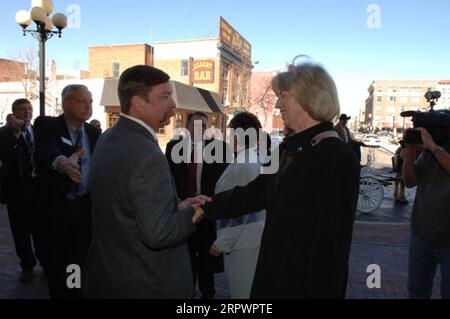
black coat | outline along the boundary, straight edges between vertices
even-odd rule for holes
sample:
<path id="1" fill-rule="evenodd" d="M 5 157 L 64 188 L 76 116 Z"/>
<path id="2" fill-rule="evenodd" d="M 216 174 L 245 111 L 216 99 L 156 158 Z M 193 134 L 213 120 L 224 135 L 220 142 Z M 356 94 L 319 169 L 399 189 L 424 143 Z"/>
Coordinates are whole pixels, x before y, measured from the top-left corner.
<path id="1" fill-rule="evenodd" d="M 251 294 L 252 298 L 344 298 L 346 289 L 348 274 L 348 261 L 351 247 L 352 231 L 356 208 L 359 184 L 359 166 L 352 150 L 339 138 L 326 138 L 316 146 L 312 146 L 311 140 L 320 133 L 333 130 L 332 123 L 323 123 L 288 138 L 280 146 L 281 152 L 280 169 L 275 175 L 261 175 L 246 187 L 238 187 L 233 190 L 215 196 L 212 203 L 208 203 L 205 207 L 206 217 L 211 220 L 237 217 L 266 208 L 267 216 L 256 273 Z"/>
<path id="2" fill-rule="evenodd" d="M 201 187 L 202 195 L 210 196 L 214 195 L 217 182 L 228 165 L 232 155 L 227 147 L 227 144 L 222 141 L 217 140 L 205 141 L 205 148 L 215 146 L 220 147 L 223 151 L 223 158 L 222 163 L 207 163 L 203 161 L 201 181 Z M 175 164 L 171 156 L 172 148 L 183 140 L 171 140 L 166 147 L 166 155 L 176 186 L 178 197 L 183 200 L 191 196 L 188 192 L 188 166 L 186 162 Z M 197 248 L 207 252 L 216 239 L 216 222 L 204 219 L 197 226 L 197 230 L 191 237 L 189 242 L 190 246 L 194 243 L 199 246 Z M 209 255 L 207 268 L 213 272 L 223 272 L 223 262 L 222 258 L 217 258 Z M 186 155 L 182 153 L 179 155 L 183 156 Z M 227 162 L 227 154 L 229 155 Z"/>
<path id="3" fill-rule="evenodd" d="M 58 117 L 40 117 L 36 119 L 35 124 L 36 154 L 36 158 L 39 180 L 39 188 L 40 192 L 39 196 L 43 202 L 42 206 L 51 206 L 54 210 L 58 207 L 57 203 L 65 199 L 66 194 L 69 192 L 72 182 L 68 176 L 53 169 L 53 162 L 59 156 L 63 155 L 69 157 L 76 152 L 74 147 L 64 143 L 62 138 L 71 141 L 69 132 L 63 116 Z M 89 124 L 85 123 L 85 127 L 89 140 L 91 155 L 93 152 L 97 141 L 100 135 L 99 131 Z"/>
<path id="4" fill-rule="evenodd" d="M 1 181 L 2 199 L 6 202 L 17 200 L 31 200 L 25 196 L 31 194 L 31 181 L 33 169 L 31 152 L 22 134 L 20 134 L 19 138 L 16 138 L 11 127 L 4 127 L 0 129 L 0 160 L 2 163 Z"/>

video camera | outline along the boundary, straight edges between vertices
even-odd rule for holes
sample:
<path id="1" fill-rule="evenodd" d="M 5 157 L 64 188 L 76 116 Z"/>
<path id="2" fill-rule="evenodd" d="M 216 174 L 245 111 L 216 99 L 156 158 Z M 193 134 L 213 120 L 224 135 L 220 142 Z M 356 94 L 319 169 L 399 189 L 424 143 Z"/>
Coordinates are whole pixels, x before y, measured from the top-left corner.
<path id="1" fill-rule="evenodd" d="M 436 103 L 441 96 L 440 91 L 430 91 L 425 94 L 425 97 L 430 104 L 430 109 L 428 112 L 414 111 L 406 111 L 401 113 L 401 117 L 411 117 L 414 124 L 414 129 L 419 128 L 425 128 L 430 134 L 436 144 L 440 146 L 444 146 L 450 138 L 450 111 L 446 110 L 433 110 Z M 403 147 L 407 144 L 414 145 L 422 145 L 423 143 L 421 132 L 416 130 L 408 130 L 405 135 L 403 140 L 399 142 Z"/>

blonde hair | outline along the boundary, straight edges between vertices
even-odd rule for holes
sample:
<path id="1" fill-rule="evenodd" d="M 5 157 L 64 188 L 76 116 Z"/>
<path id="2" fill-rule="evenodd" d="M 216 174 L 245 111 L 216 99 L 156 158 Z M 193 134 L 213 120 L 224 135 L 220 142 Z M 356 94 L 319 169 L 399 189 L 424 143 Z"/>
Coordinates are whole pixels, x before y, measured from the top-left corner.
<path id="1" fill-rule="evenodd" d="M 287 72 L 280 73 L 273 78 L 272 83 L 272 88 L 277 95 L 288 90 L 300 105 L 314 120 L 322 122 L 331 122 L 335 120 L 340 113 L 340 108 L 337 90 L 334 80 L 323 67 L 319 64 L 311 62 L 306 62 L 299 65 L 290 65 Z"/>

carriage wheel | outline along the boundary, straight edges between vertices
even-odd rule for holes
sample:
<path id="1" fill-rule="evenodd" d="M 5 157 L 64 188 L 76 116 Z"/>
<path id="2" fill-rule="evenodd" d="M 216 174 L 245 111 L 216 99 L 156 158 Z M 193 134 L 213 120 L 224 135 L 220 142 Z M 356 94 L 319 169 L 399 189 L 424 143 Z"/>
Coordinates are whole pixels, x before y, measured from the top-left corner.
<path id="1" fill-rule="evenodd" d="M 382 184 L 376 179 L 372 177 L 361 177 L 359 183 L 360 187 L 357 208 L 358 212 L 365 214 L 371 213 L 377 210 L 381 205 L 383 201 L 384 197 L 384 190 Z"/>

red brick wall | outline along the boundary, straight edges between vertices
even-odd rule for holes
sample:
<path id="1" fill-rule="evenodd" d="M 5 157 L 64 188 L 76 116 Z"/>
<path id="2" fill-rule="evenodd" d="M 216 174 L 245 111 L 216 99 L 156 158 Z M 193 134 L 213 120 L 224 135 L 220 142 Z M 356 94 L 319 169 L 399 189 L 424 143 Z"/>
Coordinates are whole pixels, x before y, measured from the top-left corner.
<path id="1" fill-rule="evenodd" d="M 113 76 L 113 63 L 117 61 L 120 65 L 120 73 L 132 66 L 140 64 L 153 65 L 153 48 L 145 44 L 139 44 L 135 45 L 125 45 L 111 46 L 89 47 L 89 69 L 91 78 L 107 78 Z"/>
<path id="2" fill-rule="evenodd" d="M 25 64 L 20 62 L 2 59 L 0 59 L 0 82 L 15 82 L 22 81 L 25 75 Z"/>

